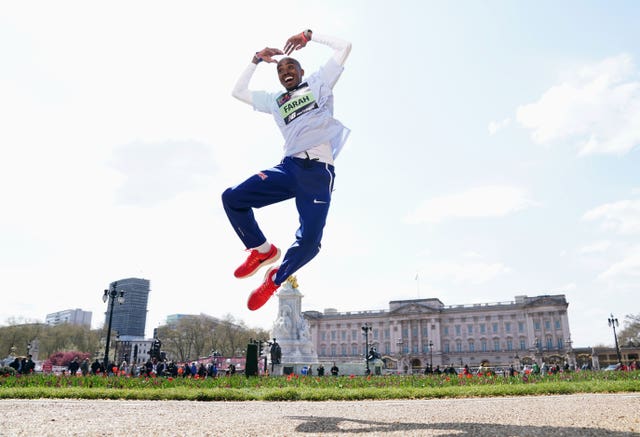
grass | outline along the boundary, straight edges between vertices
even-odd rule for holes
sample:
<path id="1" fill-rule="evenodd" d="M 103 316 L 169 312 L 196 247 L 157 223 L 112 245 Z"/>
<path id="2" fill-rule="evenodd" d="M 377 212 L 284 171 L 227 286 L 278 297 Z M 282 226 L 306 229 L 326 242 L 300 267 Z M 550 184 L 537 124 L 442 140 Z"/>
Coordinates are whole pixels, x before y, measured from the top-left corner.
<path id="1" fill-rule="evenodd" d="M 615 393 L 640 391 L 640 371 L 628 372 L 579 372 L 540 376 L 529 375 L 512 377 L 492 376 L 475 376 L 471 377 L 438 375 L 341 376 L 337 377 L 328 376 L 246 377 L 239 375 L 203 379 L 191 378 L 133 378 L 122 376 L 58 376 L 54 375 L 0 376 L 0 399 L 36 399 L 47 398 L 157 400 L 230 401 L 292 401 L 297 400 L 316 401 L 339 400 L 452 398 L 469 397 L 522 396 L 583 393 Z"/>

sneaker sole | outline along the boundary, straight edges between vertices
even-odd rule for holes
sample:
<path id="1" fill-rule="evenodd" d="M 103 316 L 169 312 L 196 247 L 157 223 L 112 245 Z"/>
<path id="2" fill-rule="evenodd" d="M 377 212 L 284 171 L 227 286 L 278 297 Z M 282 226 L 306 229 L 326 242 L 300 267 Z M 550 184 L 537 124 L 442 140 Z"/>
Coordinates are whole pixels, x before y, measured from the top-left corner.
<path id="1" fill-rule="evenodd" d="M 281 250 L 278 248 L 276 248 L 277 252 L 276 252 L 275 256 L 272 257 L 264 261 L 260 264 L 259 264 L 255 270 L 248 274 L 244 276 L 234 276 L 239 279 L 243 279 L 248 278 L 256 274 L 261 268 L 269 265 L 272 264 L 280 259 L 281 255 Z"/>

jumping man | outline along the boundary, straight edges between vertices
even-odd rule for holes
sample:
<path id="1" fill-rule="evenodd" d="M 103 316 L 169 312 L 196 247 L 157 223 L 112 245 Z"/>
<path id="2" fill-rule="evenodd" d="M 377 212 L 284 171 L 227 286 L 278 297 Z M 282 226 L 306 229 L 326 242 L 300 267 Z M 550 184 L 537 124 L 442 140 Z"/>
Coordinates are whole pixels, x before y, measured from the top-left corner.
<path id="1" fill-rule="evenodd" d="M 263 306 L 284 281 L 318 254 L 331 198 L 335 177 L 334 162 L 350 131 L 333 117 L 333 87 L 343 71 L 343 65 L 351 50 L 351 44 L 336 38 L 306 30 L 289 38 L 283 50 L 267 47 L 256 54 L 238 80 L 233 91 L 233 96 L 259 111 L 272 114 L 284 138 L 284 159 L 274 167 L 257 173 L 238 185 L 228 189 L 222 195 L 223 206 L 233 228 L 249 252 L 248 259 L 234 271 L 235 278 L 251 277 L 261 267 L 275 263 L 280 257 L 281 251 L 265 238 L 255 219 L 252 209 L 295 198 L 300 225 L 296 233 L 296 239 L 286 252 L 281 265 L 269 267 L 261 285 L 250 294 L 247 305 L 250 310 L 256 310 Z M 272 58 L 278 55 L 287 55 L 306 46 L 311 41 L 328 46 L 334 50 L 333 55 L 319 71 L 306 77 L 300 63 L 293 58 L 285 57 L 277 61 Z M 277 75 L 286 92 L 250 91 L 248 85 L 257 67 L 262 61 L 277 64 Z"/>

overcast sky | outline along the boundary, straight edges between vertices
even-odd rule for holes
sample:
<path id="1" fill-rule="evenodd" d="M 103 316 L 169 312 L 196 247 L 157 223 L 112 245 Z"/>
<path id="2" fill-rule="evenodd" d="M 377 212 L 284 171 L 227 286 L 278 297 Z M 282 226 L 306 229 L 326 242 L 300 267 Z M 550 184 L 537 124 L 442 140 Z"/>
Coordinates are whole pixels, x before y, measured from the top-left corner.
<path id="1" fill-rule="evenodd" d="M 171 313 L 204 313 L 219 317 L 231 314 L 251 326 L 270 329 L 277 313 L 277 298 L 255 313 L 246 309 L 247 294 L 260 283 L 261 275 L 237 281 L 231 273 L 246 256 L 219 203 L 222 190 L 281 160 L 282 139 L 271 118 L 232 98 L 231 89 L 255 51 L 267 46 L 282 47 L 289 36 L 306 28 L 352 41 L 353 49 L 335 91 L 335 116 L 352 129 L 351 139 L 336 162 L 336 187 L 320 255 L 297 274 L 305 309 L 350 311 L 388 308 L 389 300 L 435 297 L 447 305 L 510 301 L 517 295 L 566 294 L 573 345 L 614 344 L 606 317 L 640 313 L 640 3 L 635 1 L 381 1 L 265 2 L 63 1 L 2 1 L 0 20 L 0 278 L 3 290 L 0 324 L 12 317 L 43 321 L 47 313 L 75 307 L 93 312 L 94 328 L 104 322 L 102 290 L 115 280 L 137 276 L 151 280 L 147 336 Z M 291 245 L 298 224 L 295 207 L 291 202 L 256 212 L 267 237 L 283 249 Z M 332 56 L 329 48 L 312 43 L 295 55 L 310 74 Z M 261 64 L 250 88 L 278 90 L 274 65 Z"/>

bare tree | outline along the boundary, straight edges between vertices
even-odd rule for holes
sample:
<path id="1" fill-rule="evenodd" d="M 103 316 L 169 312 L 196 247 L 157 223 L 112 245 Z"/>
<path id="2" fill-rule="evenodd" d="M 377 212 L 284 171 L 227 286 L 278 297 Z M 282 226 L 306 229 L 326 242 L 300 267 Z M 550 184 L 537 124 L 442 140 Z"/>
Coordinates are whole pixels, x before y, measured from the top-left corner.
<path id="1" fill-rule="evenodd" d="M 630 314 L 625 316 L 625 320 L 623 324 L 623 329 L 618 333 L 619 341 L 621 346 L 631 345 L 640 346 L 640 314 Z"/>

